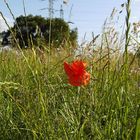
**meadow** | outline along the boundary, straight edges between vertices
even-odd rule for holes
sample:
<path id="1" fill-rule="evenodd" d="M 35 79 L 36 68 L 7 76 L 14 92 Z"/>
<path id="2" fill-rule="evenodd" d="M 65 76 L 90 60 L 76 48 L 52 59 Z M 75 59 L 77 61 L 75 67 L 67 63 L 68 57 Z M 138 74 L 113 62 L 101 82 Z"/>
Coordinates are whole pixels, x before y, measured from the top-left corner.
<path id="1" fill-rule="evenodd" d="M 65 44 L 66 48 L 54 49 L 48 48 L 41 51 L 33 47 L 29 49 L 23 49 L 17 48 L 10 51 L 4 51 L 0 53 L 0 140 L 134 140 L 140 140 L 140 62 L 139 64 L 140 58 L 138 55 L 139 49 L 130 54 L 129 49 L 130 43 L 135 42 L 139 48 L 139 45 L 139 41 L 130 35 L 130 24 L 129 20 L 130 16 L 130 1 L 128 0 L 126 7 L 127 14 L 126 15 L 126 27 L 123 41 L 119 38 L 114 36 L 117 34 L 110 30 L 107 34 L 104 30 L 98 39 L 94 38 L 90 43 L 85 43 L 81 52 L 76 54 L 76 49 L 68 43 Z M 87 70 L 90 74 L 90 82 L 85 86 L 73 86 L 68 83 L 68 79 L 64 69 L 64 62 L 68 62 L 70 63 L 75 60 L 81 60 L 87 63 Z M 109 48 L 112 42 L 113 48 Z"/>

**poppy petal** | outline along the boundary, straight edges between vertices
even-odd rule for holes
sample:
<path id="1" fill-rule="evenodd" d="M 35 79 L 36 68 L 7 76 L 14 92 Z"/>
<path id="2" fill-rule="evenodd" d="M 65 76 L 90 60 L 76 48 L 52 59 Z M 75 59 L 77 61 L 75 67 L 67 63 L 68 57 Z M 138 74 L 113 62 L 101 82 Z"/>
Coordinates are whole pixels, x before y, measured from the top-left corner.
<path id="1" fill-rule="evenodd" d="M 83 85 L 87 85 L 89 82 L 90 78 L 90 74 L 88 72 L 85 72 L 84 76 L 83 74 L 83 83 L 82 81 Z"/>
<path id="2" fill-rule="evenodd" d="M 66 73 L 69 77 L 70 74 L 71 76 L 73 72 L 70 65 L 66 62 L 64 62 L 64 69 Z"/>
<path id="3" fill-rule="evenodd" d="M 87 85 L 89 82 L 90 78 L 90 74 L 88 72 L 87 73 L 85 69 L 87 64 L 84 62 L 80 60 L 75 60 L 77 61 L 74 61 L 70 64 L 69 64 L 66 62 L 64 62 L 64 69 L 68 77 L 68 80 L 71 85 L 76 86 Z"/>
<path id="4" fill-rule="evenodd" d="M 82 83 L 81 82 L 79 78 L 69 78 L 69 83 L 74 86 L 81 86 Z"/>

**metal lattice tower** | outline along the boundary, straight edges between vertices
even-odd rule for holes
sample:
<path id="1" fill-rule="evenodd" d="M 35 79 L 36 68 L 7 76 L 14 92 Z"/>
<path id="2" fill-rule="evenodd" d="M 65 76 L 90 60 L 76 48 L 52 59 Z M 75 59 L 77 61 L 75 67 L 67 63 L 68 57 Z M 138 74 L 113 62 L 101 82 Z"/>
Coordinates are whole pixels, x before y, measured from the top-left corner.
<path id="1" fill-rule="evenodd" d="M 63 4 L 68 4 L 67 3 L 67 0 L 63 1 L 63 3 L 62 5 L 61 3 L 60 10 L 56 9 L 54 9 L 53 4 L 54 6 L 54 1 L 57 1 L 55 0 L 48 0 L 48 2 L 49 6 L 41 9 L 39 10 L 46 10 L 47 8 L 48 12 L 48 16 L 51 20 L 53 17 L 55 12 L 60 12 L 60 18 L 63 19 L 64 19 L 64 15 Z M 43 1 L 47 1 L 45 0 L 40 0 Z"/>
<path id="2" fill-rule="evenodd" d="M 60 18 L 63 19 L 64 17 L 64 11 L 62 6 L 61 4 L 60 11 Z"/>
<path id="3" fill-rule="evenodd" d="M 49 0 L 49 9 L 48 7 L 49 13 L 49 18 L 53 18 L 54 11 L 53 10 L 53 4 L 54 0 Z"/>

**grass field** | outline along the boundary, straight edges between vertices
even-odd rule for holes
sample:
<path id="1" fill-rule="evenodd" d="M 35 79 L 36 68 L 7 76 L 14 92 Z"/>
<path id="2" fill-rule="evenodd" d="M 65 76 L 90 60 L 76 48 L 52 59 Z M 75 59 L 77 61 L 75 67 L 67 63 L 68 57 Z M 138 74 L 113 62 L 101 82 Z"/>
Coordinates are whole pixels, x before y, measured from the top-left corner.
<path id="1" fill-rule="evenodd" d="M 75 87 L 68 84 L 66 75 L 63 69 L 63 61 L 70 61 L 75 58 L 64 50 L 61 54 L 55 53 L 49 57 L 50 61 L 48 63 L 48 54 L 43 54 L 43 58 L 34 50 L 25 51 L 16 53 L 14 52 L 4 52 L 0 54 L 0 62 L 1 66 L 0 73 L 0 133 L 0 139 L 10 139 L 14 140 L 19 139 L 108 139 L 129 139 L 140 138 L 139 133 L 139 116 L 140 111 L 139 107 L 140 101 L 140 95 L 139 78 L 140 74 L 139 70 L 128 70 L 127 76 L 125 72 L 125 65 L 118 62 L 120 60 L 112 60 L 107 56 L 99 59 L 95 62 L 94 58 L 87 59 L 84 61 L 88 62 L 88 72 L 90 72 L 91 78 L 90 82 L 87 86 Z"/>
<path id="2" fill-rule="evenodd" d="M 108 45 L 110 40 L 105 36 L 101 44 L 97 46 L 95 44 L 97 50 L 90 53 L 92 55 L 88 56 L 89 52 L 84 51 L 81 55 L 76 56 L 73 50 L 67 44 L 67 48 L 60 50 L 55 49 L 47 51 L 40 51 L 34 48 L 25 50 L 17 49 L 10 51 L 4 51 L 0 53 L 0 140 L 134 140 L 140 140 L 140 73 L 139 64 L 140 58 L 134 56 L 136 54 L 130 55 L 128 49 L 130 40 L 132 39 L 129 35 L 130 30 L 129 26 L 130 8 L 130 1 L 128 0 L 127 6 L 126 27 L 124 45 L 125 50 L 122 54 L 122 50 L 117 51 L 117 47 L 114 52 Z M 63 66 L 64 61 L 70 62 L 77 59 L 81 59 L 88 63 L 87 70 L 91 76 L 89 84 L 86 86 L 82 86 L 76 87 L 69 84 Z M 120 47 L 118 43 L 113 45 Z M 92 44 L 87 44 L 87 48 Z"/>

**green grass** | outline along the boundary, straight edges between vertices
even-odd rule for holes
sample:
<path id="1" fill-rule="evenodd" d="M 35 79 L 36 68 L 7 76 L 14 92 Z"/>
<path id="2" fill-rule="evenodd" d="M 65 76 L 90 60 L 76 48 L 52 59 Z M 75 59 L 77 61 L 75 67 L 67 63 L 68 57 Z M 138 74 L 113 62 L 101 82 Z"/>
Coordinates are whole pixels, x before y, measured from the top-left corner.
<path id="1" fill-rule="evenodd" d="M 101 59 L 97 62 L 94 62 L 92 58 L 85 60 L 89 63 L 88 70 L 91 75 L 91 79 L 89 85 L 84 87 L 74 87 L 68 84 L 66 75 L 63 69 L 63 61 L 70 61 L 75 58 L 64 51 L 59 55 L 56 51 L 49 57 L 50 61 L 48 63 L 48 54 L 44 53 L 42 57 L 36 50 L 24 50 L 24 58 L 21 52 L 16 53 L 14 52 L 4 52 L 0 54 L 0 132 L 0 140 L 13 140 L 50 139 L 84 139 L 82 140 L 97 139 L 106 140 L 111 139 L 115 140 L 122 139 L 139 139 L 139 117 L 140 91 L 137 84 L 140 73 L 133 73 L 129 72 L 127 82 L 127 93 L 125 89 L 126 85 L 126 80 L 124 77 L 124 70 L 120 65 L 118 68 L 118 62 L 114 60 L 108 60 L 108 58 Z M 105 63 L 109 61 L 111 63 Z"/>

